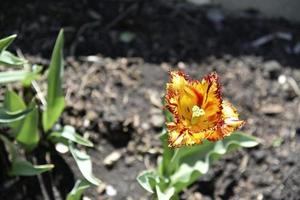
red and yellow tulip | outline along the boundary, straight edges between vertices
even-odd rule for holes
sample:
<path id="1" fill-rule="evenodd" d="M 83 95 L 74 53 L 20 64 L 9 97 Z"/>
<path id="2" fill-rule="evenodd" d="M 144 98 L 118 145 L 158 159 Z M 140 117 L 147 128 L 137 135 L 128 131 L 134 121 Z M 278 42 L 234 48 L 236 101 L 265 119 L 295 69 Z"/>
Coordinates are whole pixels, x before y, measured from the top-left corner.
<path id="1" fill-rule="evenodd" d="M 189 145 L 201 144 L 204 139 L 212 141 L 216 141 L 224 138 L 243 125 L 244 121 L 239 119 L 236 109 L 228 102 L 222 99 L 221 90 L 221 86 L 219 82 L 219 78 L 216 73 L 212 73 L 204 77 L 201 81 L 189 79 L 186 74 L 180 71 L 172 71 L 170 74 L 170 81 L 166 87 L 166 107 L 173 115 L 173 122 L 168 122 L 167 125 L 169 140 L 169 147 L 177 147 Z"/>

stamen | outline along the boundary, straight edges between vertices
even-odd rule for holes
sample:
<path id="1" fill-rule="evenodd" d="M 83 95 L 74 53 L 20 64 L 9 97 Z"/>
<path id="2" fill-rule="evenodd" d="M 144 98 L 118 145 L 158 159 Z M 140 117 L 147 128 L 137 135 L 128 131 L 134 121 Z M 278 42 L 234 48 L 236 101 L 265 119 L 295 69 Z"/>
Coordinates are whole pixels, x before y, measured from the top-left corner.
<path id="1" fill-rule="evenodd" d="M 198 123 L 199 117 L 203 116 L 204 114 L 205 116 L 205 111 L 201 108 L 196 105 L 194 105 L 192 109 L 192 115 L 191 124 L 194 125 Z"/>
<path id="2" fill-rule="evenodd" d="M 194 105 L 192 109 L 192 118 L 199 117 L 205 115 L 205 111 L 201 108 L 196 105 Z"/>

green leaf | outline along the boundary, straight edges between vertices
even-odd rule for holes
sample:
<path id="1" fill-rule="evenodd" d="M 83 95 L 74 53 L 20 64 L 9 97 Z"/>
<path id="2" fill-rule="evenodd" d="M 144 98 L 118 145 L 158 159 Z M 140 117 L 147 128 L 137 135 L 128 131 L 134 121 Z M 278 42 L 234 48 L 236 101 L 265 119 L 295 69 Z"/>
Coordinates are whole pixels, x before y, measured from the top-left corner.
<path id="1" fill-rule="evenodd" d="M 26 107 L 25 103 L 22 99 L 18 94 L 11 90 L 7 90 L 5 94 L 4 103 L 4 107 L 9 111 L 13 112 L 22 110 L 26 109 Z"/>
<path id="2" fill-rule="evenodd" d="M 5 50 L 0 53 L 0 64 L 7 65 L 19 66 L 27 63 L 28 61 L 24 59 L 18 57 L 8 51 L 5 51 Z"/>
<path id="3" fill-rule="evenodd" d="M 29 113 L 30 113 L 32 109 L 27 109 L 22 111 L 16 112 L 12 112 L 5 110 L 7 109 L 0 108 L 0 123 L 9 123 L 19 120 L 23 118 Z"/>
<path id="4" fill-rule="evenodd" d="M 161 189 L 157 184 L 156 186 L 156 193 L 158 200 L 168 200 L 172 198 L 172 200 L 178 199 L 178 197 L 174 197 L 173 195 L 175 195 L 175 188 L 173 187 L 168 188 L 166 191 L 161 191 Z"/>
<path id="5" fill-rule="evenodd" d="M 78 167 L 84 178 L 92 184 L 97 185 L 98 185 L 102 182 L 92 174 L 92 162 L 90 156 L 83 152 L 75 148 L 73 143 L 71 142 L 69 142 L 69 147 L 70 151 L 76 162 Z"/>
<path id="6" fill-rule="evenodd" d="M 62 88 L 63 68 L 64 63 L 63 62 L 63 45 L 64 39 L 63 30 L 61 30 L 57 38 L 52 55 L 49 69 L 48 80 L 47 102 L 47 106 L 45 111 L 43 114 L 43 126 L 45 131 L 48 131 L 54 124 L 60 116 L 63 110 L 65 105 L 63 92 Z"/>
<path id="7" fill-rule="evenodd" d="M 81 200 L 82 193 L 85 191 L 83 190 L 85 190 L 91 186 L 91 185 L 88 181 L 84 180 L 77 180 L 73 188 L 69 194 L 67 196 L 66 200 Z"/>
<path id="8" fill-rule="evenodd" d="M 12 167 L 10 172 L 9 175 L 14 176 L 32 176 L 37 175 L 50 170 L 55 166 L 51 164 L 39 165 L 32 165 L 30 162 L 23 160 L 18 159 L 12 162 Z"/>
<path id="9" fill-rule="evenodd" d="M 11 82 L 22 81 L 28 77 L 28 76 L 32 73 L 26 70 L 17 70 L 15 71 L 10 71 L 4 72 L 0 72 L 0 84 L 5 84 Z"/>
<path id="10" fill-rule="evenodd" d="M 18 94 L 11 90 L 7 90 L 5 94 L 4 103 L 4 105 L 5 109 L 11 112 L 15 112 L 23 110 L 27 109 L 26 108 L 25 102 L 22 99 Z M 15 135 L 17 130 L 17 129 L 20 125 L 23 122 L 21 121 L 17 121 L 9 124 L 9 125 L 12 129 L 14 133 Z"/>
<path id="11" fill-rule="evenodd" d="M 32 103 L 30 106 L 30 107 L 32 110 L 32 112 L 28 114 L 22 122 L 18 129 L 18 133 L 16 139 L 19 143 L 23 145 L 26 150 L 29 151 L 33 150 L 37 145 L 40 139 L 40 137 L 38 127 L 38 110 L 36 105 L 33 101 Z"/>
<path id="12" fill-rule="evenodd" d="M 17 36 L 16 34 L 9 36 L 0 40 L 0 52 L 4 50 L 14 41 Z"/>
<path id="13" fill-rule="evenodd" d="M 140 185 L 146 190 L 151 193 L 154 193 L 155 188 L 156 184 L 157 175 L 155 171 L 149 170 L 148 171 L 144 171 L 140 174 L 138 175 L 137 180 Z"/>
<path id="14" fill-rule="evenodd" d="M 253 147 L 258 145 L 257 139 L 254 137 L 240 133 L 241 132 L 236 132 L 227 137 L 220 141 L 214 142 L 204 141 L 203 144 L 191 147 L 186 147 L 180 148 L 178 152 L 173 156 L 177 157 L 171 160 L 170 166 L 175 166 L 175 171 L 170 178 L 171 182 L 170 186 L 175 187 L 177 193 L 181 191 L 181 190 L 189 185 L 195 181 L 203 174 L 207 173 L 211 164 L 221 156 L 229 151 L 235 150 L 239 147 Z"/>
<path id="15" fill-rule="evenodd" d="M 77 133 L 76 132 L 74 127 L 68 125 L 64 126 L 64 127 L 62 132 L 54 132 L 50 134 L 50 137 L 55 137 L 59 138 L 61 137 L 76 143 L 82 145 L 90 147 L 93 147 L 93 143 L 87 139 L 83 138 L 82 136 Z"/>

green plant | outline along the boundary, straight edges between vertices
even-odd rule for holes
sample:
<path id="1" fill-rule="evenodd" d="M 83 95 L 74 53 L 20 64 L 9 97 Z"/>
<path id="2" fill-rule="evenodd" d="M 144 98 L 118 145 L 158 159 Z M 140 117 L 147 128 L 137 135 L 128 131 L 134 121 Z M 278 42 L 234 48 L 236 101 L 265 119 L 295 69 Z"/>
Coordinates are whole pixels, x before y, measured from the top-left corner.
<path id="1" fill-rule="evenodd" d="M 65 107 L 64 95 L 62 87 L 64 62 L 63 53 L 64 34 L 62 29 L 58 36 L 53 50 L 49 68 L 47 72 L 47 94 L 45 98 L 37 82 L 43 75 L 43 66 L 32 65 L 24 58 L 15 55 L 6 50 L 16 37 L 16 34 L 0 40 L 0 66 L 11 68 L 4 72 L 0 72 L 0 84 L 4 85 L 5 89 L 4 101 L 0 105 L 0 127 L 0 142 L 4 144 L 8 153 L 7 158 L 8 161 L 5 173 L 11 176 L 36 176 L 42 173 L 47 172 L 43 175 L 42 184 L 46 186 L 48 196 L 53 199 L 53 194 L 52 185 L 45 180 L 52 180 L 50 171 L 57 166 L 51 163 L 51 156 L 57 153 L 54 146 L 59 143 L 69 149 L 82 175 L 81 179 L 77 181 L 72 190 L 66 197 L 67 200 L 79 200 L 83 191 L 91 185 L 99 185 L 101 181 L 93 175 L 91 158 L 85 153 L 77 148 L 77 144 L 88 147 L 93 147 L 93 143 L 76 132 L 74 127 L 67 125 L 60 128 L 56 125 Z M 14 85 L 17 85 L 19 93 L 12 90 Z M 2 152 L 1 156 L 6 154 Z M 9 129 L 4 128 L 9 126 Z"/>
<path id="2" fill-rule="evenodd" d="M 167 93 L 165 99 L 165 106 L 169 110 L 165 110 L 166 126 L 161 136 L 161 140 L 163 147 L 163 154 L 156 169 L 144 171 L 136 178 L 139 184 L 156 198 L 160 200 L 175 199 L 179 199 L 179 194 L 184 189 L 199 179 L 203 174 L 207 173 L 213 162 L 217 160 L 227 152 L 231 152 L 241 147 L 255 147 L 258 143 L 256 138 L 239 132 L 232 133 L 244 123 L 243 121 L 238 119 L 238 114 L 234 107 L 227 101 L 223 101 L 221 97 L 220 86 L 217 74 L 213 73 L 207 76 L 201 81 L 191 80 L 182 72 L 171 72 L 171 81 L 167 85 Z"/>

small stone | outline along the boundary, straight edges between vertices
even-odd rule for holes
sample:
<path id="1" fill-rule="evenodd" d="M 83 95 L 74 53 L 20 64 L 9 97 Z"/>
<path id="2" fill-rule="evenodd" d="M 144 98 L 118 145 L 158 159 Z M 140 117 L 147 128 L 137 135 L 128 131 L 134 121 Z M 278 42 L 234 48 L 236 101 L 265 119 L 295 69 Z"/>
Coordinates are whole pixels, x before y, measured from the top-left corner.
<path id="1" fill-rule="evenodd" d="M 262 162 L 265 158 L 266 157 L 266 153 L 265 152 L 261 150 L 258 150 L 254 152 L 253 156 L 254 158 L 257 162 L 258 163 Z"/>
<path id="2" fill-rule="evenodd" d="M 94 111 L 88 111 L 86 115 L 86 118 L 91 121 L 96 120 L 98 118 L 98 114 Z"/>
<path id="3" fill-rule="evenodd" d="M 273 115 L 282 113 L 284 110 L 283 106 L 279 104 L 268 104 L 264 106 L 260 109 L 263 114 L 269 115 Z"/>
<path id="4" fill-rule="evenodd" d="M 132 166 L 133 162 L 134 164 L 135 158 L 132 156 L 128 156 L 126 157 L 125 158 L 125 164 L 128 166 Z"/>
<path id="5" fill-rule="evenodd" d="M 116 196 L 117 195 L 117 191 L 113 186 L 109 185 L 107 185 L 106 190 L 106 195 L 111 196 Z"/>
<path id="6" fill-rule="evenodd" d="M 81 111 L 84 110 L 84 105 L 83 101 L 77 101 L 73 106 L 75 110 Z"/>
<path id="7" fill-rule="evenodd" d="M 162 99 L 159 94 L 156 90 L 149 89 L 147 92 L 147 95 L 152 105 L 153 105 L 159 108 L 162 108 L 163 104 L 162 106 Z"/>
<path id="8" fill-rule="evenodd" d="M 134 141 L 130 141 L 129 143 L 128 141 L 127 150 L 129 153 L 133 153 L 136 149 L 136 145 Z"/>
<path id="9" fill-rule="evenodd" d="M 98 194 L 102 194 L 104 192 L 106 188 L 106 184 L 105 183 L 101 183 L 97 188 L 97 192 Z"/>
<path id="10" fill-rule="evenodd" d="M 107 156 L 105 158 L 103 162 L 105 166 L 110 167 L 116 163 L 121 157 L 121 153 L 117 151 L 115 151 L 113 152 Z"/>
<path id="11" fill-rule="evenodd" d="M 151 129 L 150 128 L 150 127 L 149 123 L 145 122 L 144 121 L 141 125 L 141 128 L 146 131 L 147 130 Z"/>
<path id="12" fill-rule="evenodd" d="M 83 124 L 84 127 L 89 127 L 90 125 L 90 121 L 88 119 L 84 119 Z"/>
<path id="13" fill-rule="evenodd" d="M 202 200 L 203 198 L 202 194 L 198 192 L 195 192 L 193 196 L 194 196 L 193 199 L 196 200 Z"/>
<path id="14" fill-rule="evenodd" d="M 278 78 L 278 80 L 279 84 L 283 85 L 284 84 L 287 82 L 287 77 L 285 75 L 281 74 Z"/>
<path id="15" fill-rule="evenodd" d="M 179 69 L 184 70 L 186 67 L 185 63 L 181 62 L 180 62 L 177 64 Z"/>
<path id="16" fill-rule="evenodd" d="M 277 79 L 280 74 L 281 67 L 279 63 L 276 61 L 267 61 L 269 62 L 265 62 L 264 67 L 264 75 L 272 79 Z"/>
<path id="17" fill-rule="evenodd" d="M 61 143 L 57 143 L 55 146 L 56 151 L 57 151 L 62 154 L 64 154 L 68 152 L 69 150 L 68 146 L 64 145 L 66 144 Z"/>
<path id="18" fill-rule="evenodd" d="M 164 117 L 162 116 L 164 115 L 155 114 L 153 115 L 152 115 L 150 120 L 152 125 L 156 128 L 161 128 L 163 125 L 165 121 Z"/>

